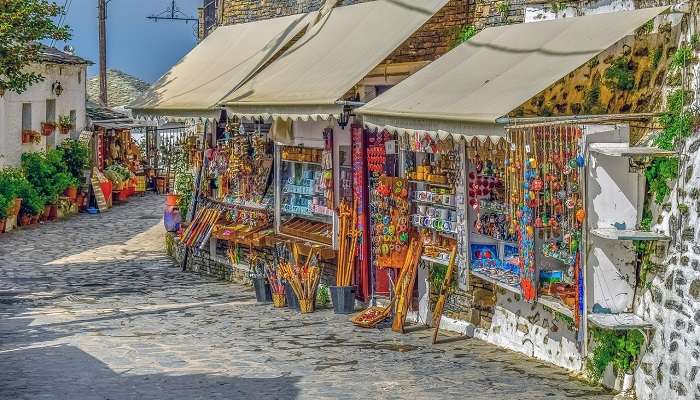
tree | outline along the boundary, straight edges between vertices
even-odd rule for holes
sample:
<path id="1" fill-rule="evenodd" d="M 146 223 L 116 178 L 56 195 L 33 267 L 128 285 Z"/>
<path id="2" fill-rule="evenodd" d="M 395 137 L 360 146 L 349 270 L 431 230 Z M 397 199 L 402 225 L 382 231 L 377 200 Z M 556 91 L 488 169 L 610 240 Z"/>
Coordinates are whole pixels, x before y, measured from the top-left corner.
<path id="1" fill-rule="evenodd" d="M 0 94 L 6 90 L 11 90 L 17 93 L 22 93 L 33 84 L 41 81 L 45 78 L 37 72 L 28 71 L 27 67 L 40 61 L 40 50 L 39 41 L 48 39 L 64 41 L 70 39 L 70 30 L 68 26 L 60 26 L 54 22 L 54 18 L 61 16 L 64 12 L 63 8 L 54 2 L 47 0 L 0 0 Z"/>

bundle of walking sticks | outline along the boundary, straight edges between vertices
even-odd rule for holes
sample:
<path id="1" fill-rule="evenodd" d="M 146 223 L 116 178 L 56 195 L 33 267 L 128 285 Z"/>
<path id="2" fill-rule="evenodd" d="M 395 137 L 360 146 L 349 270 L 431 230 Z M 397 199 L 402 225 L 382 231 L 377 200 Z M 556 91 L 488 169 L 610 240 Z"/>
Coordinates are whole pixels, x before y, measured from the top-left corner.
<path id="1" fill-rule="evenodd" d="M 322 271 L 319 266 L 318 255 L 318 246 L 311 246 L 305 262 L 302 265 L 300 251 L 298 246 L 295 242 L 292 246 L 291 262 L 281 259 L 278 267 L 281 277 L 287 281 L 293 290 L 299 302 L 300 309 L 302 313 L 310 313 L 315 310 L 315 306 L 314 302 Z"/>
<path id="2" fill-rule="evenodd" d="M 202 207 L 197 213 L 193 219 L 192 222 L 183 233 L 181 237 L 181 240 L 184 245 L 189 248 L 202 248 L 209 239 L 215 225 L 222 215 L 224 210 L 218 206 L 212 207 Z"/>
<path id="3" fill-rule="evenodd" d="M 413 295 L 413 291 L 418 267 L 422 253 L 422 241 L 419 239 L 413 239 L 410 243 L 404 263 L 395 285 L 395 296 L 393 300 L 394 310 L 394 319 L 392 325 L 392 331 L 397 332 L 404 333 L 404 329 L 406 317 Z"/>
<path id="4" fill-rule="evenodd" d="M 352 210 L 346 201 L 342 201 L 338 211 L 340 228 L 339 231 L 339 242 L 336 279 L 336 286 L 343 287 L 351 286 L 353 282 L 354 269 L 355 263 L 355 252 L 360 232 L 357 228 L 358 217 L 357 212 L 356 201 L 353 205 Z"/>

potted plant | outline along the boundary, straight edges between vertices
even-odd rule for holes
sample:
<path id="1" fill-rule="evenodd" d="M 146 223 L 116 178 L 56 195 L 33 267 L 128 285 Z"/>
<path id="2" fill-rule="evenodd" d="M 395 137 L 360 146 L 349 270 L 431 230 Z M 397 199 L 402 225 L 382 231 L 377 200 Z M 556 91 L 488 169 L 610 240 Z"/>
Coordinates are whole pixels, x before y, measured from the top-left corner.
<path id="1" fill-rule="evenodd" d="M 71 176 L 74 178 L 77 183 L 84 180 L 84 174 L 86 169 L 89 168 L 90 162 L 90 149 L 86 143 L 75 139 L 66 139 L 61 143 L 60 148 L 63 152 L 63 160 L 65 163 Z M 65 195 L 71 199 L 75 203 L 77 203 L 78 189 L 77 191 L 78 184 L 69 186 L 66 190 Z"/>
<path id="2" fill-rule="evenodd" d="M 42 122 L 41 125 L 41 134 L 45 136 L 49 136 L 54 133 L 54 132 L 56 128 L 56 124 L 52 122 Z"/>
<path id="3" fill-rule="evenodd" d="M 186 216 L 191 203 L 194 186 L 194 176 L 189 167 L 184 153 L 179 153 L 175 160 L 174 169 L 175 173 L 174 184 L 174 193 L 178 196 L 176 200 L 176 204 L 179 208 L 182 216 Z M 166 204 L 170 205 L 170 203 L 166 198 Z"/>
<path id="4" fill-rule="evenodd" d="M 18 194 L 22 197 L 21 207 L 19 213 L 20 217 L 19 222 L 21 226 L 29 225 L 37 222 L 39 216 L 44 209 L 45 205 L 44 201 L 41 197 L 38 192 L 30 183 L 22 186 Z"/>
<path id="5" fill-rule="evenodd" d="M 41 134 L 38 132 L 31 130 L 23 130 L 22 133 L 22 143 L 24 144 L 28 144 L 32 143 L 39 144 L 41 140 Z"/>
<path id="6" fill-rule="evenodd" d="M 59 116 L 58 125 L 61 134 L 68 134 L 73 127 L 70 117 L 65 115 L 61 115 L 63 116 Z"/>
<path id="7" fill-rule="evenodd" d="M 64 192 L 69 185 L 76 184 L 76 182 L 69 172 L 67 166 L 63 160 L 63 151 L 60 149 L 54 149 L 44 152 L 35 152 L 23 154 L 21 158 L 22 169 L 31 186 L 35 188 L 43 202 L 44 205 L 48 204 L 50 206 L 55 205 L 60 194 Z M 52 210 L 49 209 L 47 214 L 52 216 Z"/>
<path id="8" fill-rule="evenodd" d="M 26 188 L 29 184 L 24 175 L 22 170 L 18 168 L 2 168 L 0 171 L 0 220 L 6 220 L 5 229 L 8 230 L 15 226 L 17 216 L 19 212 L 21 204 L 21 197 Z"/>

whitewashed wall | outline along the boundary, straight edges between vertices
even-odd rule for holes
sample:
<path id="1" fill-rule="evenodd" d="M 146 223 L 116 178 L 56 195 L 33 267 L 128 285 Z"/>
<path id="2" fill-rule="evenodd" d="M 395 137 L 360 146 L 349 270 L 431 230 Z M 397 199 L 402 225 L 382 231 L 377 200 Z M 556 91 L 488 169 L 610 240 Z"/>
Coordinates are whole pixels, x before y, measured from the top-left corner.
<path id="1" fill-rule="evenodd" d="M 0 99 L 0 166 L 15 166 L 19 165 L 21 154 L 25 152 L 39 151 L 47 149 L 47 138 L 42 136 L 40 144 L 22 144 L 21 139 L 22 117 L 22 103 L 32 103 L 32 129 L 39 132 L 46 116 L 46 99 L 56 99 L 56 122 L 61 115 L 68 116 L 71 110 L 76 110 L 76 126 L 73 131 L 79 132 L 84 128 L 86 119 L 85 112 L 86 88 L 85 80 L 86 76 L 86 65 L 65 65 L 49 64 L 35 66 L 32 69 L 41 73 L 45 78 L 44 82 L 37 83 L 21 94 L 8 91 Z M 60 97 L 51 92 L 52 83 L 60 81 L 64 90 Z M 71 135 L 60 134 L 57 129 L 54 134 L 56 146 Z"/>

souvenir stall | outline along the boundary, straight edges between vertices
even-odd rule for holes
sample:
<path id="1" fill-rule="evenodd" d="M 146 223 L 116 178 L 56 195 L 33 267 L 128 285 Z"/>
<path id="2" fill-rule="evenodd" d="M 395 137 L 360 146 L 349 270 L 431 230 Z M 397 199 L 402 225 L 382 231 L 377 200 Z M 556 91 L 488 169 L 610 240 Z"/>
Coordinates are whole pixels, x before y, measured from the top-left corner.
<path id="1" fill-rule="evenodd" d="M 131 130 L 138 126 L 128 122 L 107 122 L 93 121 L 95 132 L 96 146 L 98 150 L 98 166 L 100 170 L 112 184 L 112 193 L 104 197 L 110 197 L 114 200 L 123 202 L 136 193 L 138 188 L 140 193 L 145 191 L 145 180 L 141 162 L 142 155 L 141 150 L 131 136 Z"/>
<path id="2" fill-rule="evenodd" d="M 335 210 L 339 207 L 341 200 L 352 201 L 352 160 L 349 129 L 340 127 L 334 118 L 327 121 L 283 121 L 278 119 L 273 124 L 277 134 L 275 142 L 275 230 L 278 236 L 272 241 L 289 240 L 321 246 L 320 260 L 328 260 L 334 258 L 334 250 L 338 248 L 338 217 Z M 289 129 L 281 135 L 282 126 Z"/>
<path id="3" fill-rule="evenodd" d="M 582 311 L 583 283 L 580 254 L 583 224 L 585 217 L 581 178 L 585 161 L 581 146 L 582 131 L 578 127 L 559 126 L 538 128 L 509 130 L 506 137 L 495 142 L 472 140 L 467 150 L 468 166 L 468 234 L 471 272 L 476 276 L 522 294 L 525 301 L 541 301 L 567 315 L 576 315 L 577 320 Z"/>
<path id="4" fill-rule="evenodd" d="M 220 122 L 220 133 L 212 132 L 212 136 L 217 135 L 216 146 L 204 152 L 204 162 L 202 185 L 202 208 L 221 209 L 221 215 L 214 223 L 210 240 L 210 252 L 214 257 L 218 254 L 225 254 L 233 265 L 250 265 L 249 261 L 259 252 L 264 251 L 266 236 L 270 234 L 274 219 L 273 206 L 274 202 L 273 173 L 273 144 L 269 137 L 269 124 L 255 123 L 243 123 L 236 119 Z"/>

